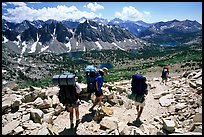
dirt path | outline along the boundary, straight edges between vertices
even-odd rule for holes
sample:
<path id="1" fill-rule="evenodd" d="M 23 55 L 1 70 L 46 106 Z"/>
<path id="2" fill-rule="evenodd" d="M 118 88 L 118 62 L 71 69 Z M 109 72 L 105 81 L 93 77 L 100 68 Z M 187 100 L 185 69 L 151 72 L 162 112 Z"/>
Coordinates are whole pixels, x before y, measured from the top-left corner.
<path id="1" fill-rule="evenodd" d="M 141 116 L 141 119 L 144 119 L 146 122 L 147 123 L 151 121 L 152 121 L 155 116 L 162 116 L 160 115 L 164 113 L 168 111 L 167 110 L 164 106 L 163 108 L 159 103 L 159 100 L 158 99 L 154 99 L 153 94 L 161 92 L 169 89 L 170 87 L 165 85 L 161 85 L 160 82 L 161 81 L 153 81 L 150 83 L 156 87 L 156 88 L 149 90 L 147 97 L 146 95 L 146 99 L 145 106 L 143 112 Z"/>
<path id="2" fill-rule="evenodd" d="M 83 102 L 80 106 L 79 108 L 80 112 L 80 117 L 82 121 L 77 132 L 72 133 L 70 129 L 69 113 L 64 111 L 63 115 L 56 120 L 54 121 L 55 125 L 52 129 L 57 133 L 65 135 L 76 134 L 101 134 L 97 131 L 100 126 L 93 121 L 92 120 L 94 116 L 87 110 L 92 106 L 89 102 Z M 169 80 L 168 85 L 159 84 L 161 83 L 161 78 L 158 77 L 159 74 L 155 74 L 150 75 L 146 75 L 146 76 L 149 82 L 150 80 L 151 85 L 155 87 L 155 88 L 149 90 L 147 97 L 146 95 L 146 100 L 144 109 L 142 114 L 141 117 L 142 122 L 146 125 L 149 125 L 153 120 L 154 122 L 154 117 L 159 116 L 160 116 L 164 113 L 168 112 L 168 110 L 166 107 L 162 107 L 160 104 L 158 99 L 154 99 L 153 93 L 154 94 L 163 92 L 171 88 L 171 80 L 170 82 Z M 113 117 L 120 119 L 120 121 L 128 121 L 133 122 L 137 116 L 136 107 L 133 105 L 131 109 L 125 110 L 124 108 L 116 106 L 113 106 L 114 113 Z M 156 81 L 152 79 L 157 78 L 160 80 Z M 74 116 L 74 120 L 75 122 L 75 118 Z M 64 121 L 66 118 L 66 122 Z M 86 128 L 90 130 L 86 130 L 86 129 Z M 93 132 L 92 130 L 93 127 Z"/>

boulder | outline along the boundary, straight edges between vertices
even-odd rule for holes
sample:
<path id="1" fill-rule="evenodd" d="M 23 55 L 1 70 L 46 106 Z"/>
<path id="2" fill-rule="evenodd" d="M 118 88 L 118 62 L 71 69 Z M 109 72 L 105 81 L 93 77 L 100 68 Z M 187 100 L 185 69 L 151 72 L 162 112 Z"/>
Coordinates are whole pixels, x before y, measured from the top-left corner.
<path id="1" fill-rule="evenodd" d="M 20 123 L 20 121 L 16 120 L 14 120 L 8 123 L 3 127 L 2 128 L 2 135 L 7 135 L 13 131 Z"/>
<path id="2" fill-rule="evenodd" d="M 44 114 L 42 111 L 43 110 L 37 109 L 31 109 L 31 118 L 32 118 L 34 122 L 38 123 L 42 123 L 42 119 Z"/>
<path id="3" fill-rule="evenodd" d="M 199 122 L 197 123 L 202 123 L 202 113 L 196 113 L 196 114 L 193 118 L 193 122 L 195 123 Z"/>
<path id="4" fill-rule="evenodd" d="M 170 119 L 162 119 L 163 121 L 163 129 L 167 130 L 169 132 L 174 132 L 176 125 L 174 121 Z"/>
<path id="5" fill-rule="evenodd" d="M 105 116 L 100 123 L 100 125 L 102 129 L 108 129 L 113 130 L 118 128 L 118 125 L 116 120 L 111 117 L 109 117 Z"/>

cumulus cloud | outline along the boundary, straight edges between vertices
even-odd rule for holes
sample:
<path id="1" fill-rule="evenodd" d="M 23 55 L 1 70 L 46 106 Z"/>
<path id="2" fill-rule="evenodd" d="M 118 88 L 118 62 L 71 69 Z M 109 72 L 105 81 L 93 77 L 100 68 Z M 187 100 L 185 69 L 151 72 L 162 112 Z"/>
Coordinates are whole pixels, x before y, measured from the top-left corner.
<path id="1" fill-rule="evenodd" d="M 8 2 L 8 4 L 13 4 L 14 6 L 18 6 L 22 7 L 26 6 L 26 3 L 22 2 Z"/>
<path id="2" fill-rule="evenodd" d="M 96 2 L 94 3 L 90 3 L 86 5 L 83 6 L 91 10 L 91 11 L 95 11 L 94 12 L 99 9 L 104 9 L 104 7 L 102 5 L 98 4 Z"/>
<path id="3" fill-rule="evenodd" d="M 21 22 L 25 20 L 33 21 L 34 20 L 41 20 L 45 21 L 49 19 L 54 19 L 60 21 L 68 19 L 74 19 L 72 20 L 78 19 L 84 17 L 89 18 L 93 18 L 97 16 L 102 16 L 100 15 L 95 14 L 97 13 L 91 12 L 82 11 L 78 10 L 75 6 L 70 6 L 70 7 L 63 5 L 59 5 L 56 7 L 44 7 L 40 9 L 36 9 L 28 7 L 25 3 L 11 3 L 14 4 L 18 7 L 7 9 L 7 13 L 3 14 L 2 17 L 2 18 L 12 22 L 17 22 L 17 23 Z"/>
<path id="4" fill-rule="evenodd" d="M 8 6 L 7 5 L 6 3 L 2 3 L 3 8 L 4 6 Z"/>
<path id="5" fill-rule="evenodd" d="M 120 18 L 124 20 L 130 20 L 134 21 L 141 20 L 145 20 L 145 18 L 149 17 L 151 13 L 147 11 L 142 12 L 138 11 L 135 7 L 130 6 L 128 7 L 123 7 L 123 10 L 120 12 L 115 12 L 115 17 Z"/>

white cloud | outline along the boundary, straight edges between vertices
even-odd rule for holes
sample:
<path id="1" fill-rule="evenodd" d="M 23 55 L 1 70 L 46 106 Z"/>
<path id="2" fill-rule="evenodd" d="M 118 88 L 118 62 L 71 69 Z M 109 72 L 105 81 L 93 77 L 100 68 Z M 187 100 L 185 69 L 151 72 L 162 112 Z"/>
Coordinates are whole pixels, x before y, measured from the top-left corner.
<path id="1" fill-rule="evenodd" d="M 8 4 L 13 4 L 15 6 L 20 6 L 21 7 L 26 6 L 26 3 L 22 2 L 8 2 Z"/>
<path id="2" fill-rule="evenodd" d="M 150 12 L 146 11 L 144 11 L 145 16 L 146 15 L 150 15 Z"/>
<path id="3" fill-rule="evenodd" d="M 58 5 L 60 6 L 49 8 L 51 7 L 44 7 L 40 9 L 37 9 L 31 8 L 22 3 L 17 5 L 19 6 L 18 7 L 7 9 L 7 12 L 9 12 L 4 14 L 3 13 L 2 18 L 12 22 L 21 22 L 25 20 L 33 21 L 34 20 L 41 20 L 45 21 L 49 19 L 54 19 L 60 21 L 68 19 L 74 19 L 72 20 L 78 19 L 84 17 L 89 18 L 93 18 L 97 16 L 99 17 L 101 16 L 100 14 L 98 15 L 93 12 L 89 12 L 83 11 L 78 10 L 75 6 L 70 6 L 70 7 L 62 5 Z M 13 3 L 11 4 L 15 4 L 17 3 Z"/>
<path id="4" fill-rule="evenodd" d="M 2 6 L 7 6 L 7 4 L 6 3 L 2 3 Z"/>
<path id="5" fill-rule="evenodd" d="M 91 10 L 91 11 L 95 11 L 94 12 L 99 9 L 104 9 L 104 7 L 102 5 L 98 4 L 96 2 L 94 3 L 90 3 L 86 5 L 83 6 Z"/>
<path id="6" fill-rule="evenodd" d="M 128 7 L 124 7 L 122 11 L 123 12 L 115 12 L 115 17 L 120 18 L 124 20 L 130 20 L 134 21 L 141 20 L 145 20 L 145 18 L 149 17 L 151 13 L 147 11 L 142 12 L 138 11 L 135 7 L 130 6 Z"/>

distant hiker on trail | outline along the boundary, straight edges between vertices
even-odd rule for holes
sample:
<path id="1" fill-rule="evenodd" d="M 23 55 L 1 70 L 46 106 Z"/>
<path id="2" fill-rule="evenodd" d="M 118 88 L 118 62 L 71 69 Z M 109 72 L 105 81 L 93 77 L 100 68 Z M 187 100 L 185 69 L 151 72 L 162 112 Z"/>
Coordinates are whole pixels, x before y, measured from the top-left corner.
<path id="1" fill-rule="evenodd" d="M 161 78 L 162 78 L 162 84 L 163 82 L 166 86 L 167 85 L 167 81 L 169 77 L 169 67 L 167 65 L 163 67 Z"/>
<path id="2" fill-rule="evenodd" d="M 143 109 L 145 105 L 145 97 L 148 93 L 148 86 L 146 82 L 146 77 L 143 76 L 139 74 L 134 74 L 133 76 L 132 74 L 131 89 L 132 93 L 130 94 L 128 94 L 128 98 L 133 100 L 134 102 L 135 100 L 136 109 L 138 114 L 137 115 L 136 121 L 138 121 L 142 113 Z"/>
<path id="3" fill-rule="evenodd" d="M 95 94 L 96 98 L 93 105 L 89 110 L 89 111 L 93 111 L 93 109 L 98 103 L 100 107 L 101 105 L 102 98 L 103 96 L 103 92 L 101 88 L 102 88 L 103 84 L 103 76 L 108 74 L 108 69 L 104 67 L 101 69 L 100 68 L 98 72 L 99 74 L 96 78 L 96 89 Z"/>

